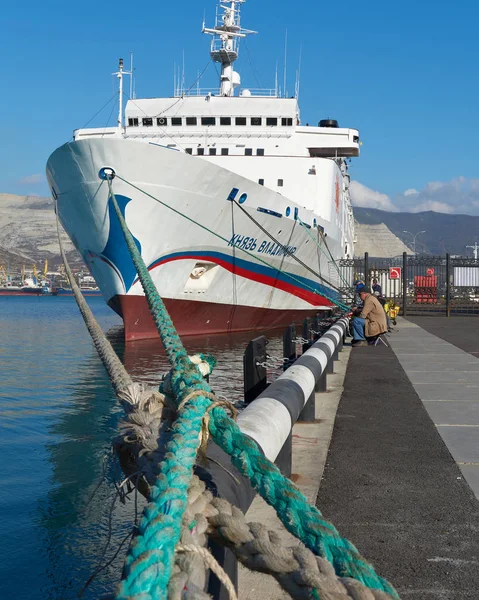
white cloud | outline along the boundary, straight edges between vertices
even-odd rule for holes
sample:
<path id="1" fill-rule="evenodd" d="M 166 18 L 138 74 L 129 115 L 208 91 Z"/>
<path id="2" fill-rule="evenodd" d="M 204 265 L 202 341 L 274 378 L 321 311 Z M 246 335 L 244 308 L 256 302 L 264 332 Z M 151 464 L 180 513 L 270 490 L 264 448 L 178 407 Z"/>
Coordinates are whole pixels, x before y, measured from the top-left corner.
<path id="1" fill-rule="evenodd" d="M 350 189 L 352 202 L 354 206 L 373 208 L 389 211 L 396 211 L 396 209 L 388 195 L 371 189 L 364 185 L 356 181 L 351 181 Z"/>
<path id="2" fill-rule="evenodd" d="M 19 180 L 18 183 L 21 185 L 34 185 L 42 183 L 45 181 L 45 176 L 41 174 L 31 174 L 33 175 L 28 175 Z"/>
<path id="3" fill-rule="evenodd" d="M 390 211 L 414 212 L 431 211 L 452 214 L 464 214 L 479 215 L 479 179 L 468 179 L 462 175 L 447 182 L 435 181 L 428 182 L 422 189 L 409 188 L 392 198 L 386 194 L 369 188 L 356 181 L 351 182 L 351 194 L 353 205 Z"/>

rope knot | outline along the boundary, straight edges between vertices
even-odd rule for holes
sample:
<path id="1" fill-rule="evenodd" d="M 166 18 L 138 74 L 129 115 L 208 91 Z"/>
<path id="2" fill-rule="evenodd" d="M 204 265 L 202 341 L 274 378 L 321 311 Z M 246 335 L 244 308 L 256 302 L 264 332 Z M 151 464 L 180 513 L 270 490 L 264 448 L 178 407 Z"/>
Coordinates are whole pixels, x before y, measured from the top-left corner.
<path id="1" fill-rule="evenodd" d="M 214 393 L 199 389 L 189 393 L 180 403 L 177 410 L 179 412 L 192 400 L 197 397 L 201 397 L 210 399 L 211 403 L 206 410 L 203 417 L 201 429 L 199 436 L 200 441 L 199 454 L 203 461 L 206 455 L 206 451 L 210 433 L 209 431 L 210 417 L 210 412 L 218 407 L 223 407 L 226 411 L 230 413 L 232 420 L 236 421 L 238 412 L 235 406 L 225 398 L 217 397 Z"/>

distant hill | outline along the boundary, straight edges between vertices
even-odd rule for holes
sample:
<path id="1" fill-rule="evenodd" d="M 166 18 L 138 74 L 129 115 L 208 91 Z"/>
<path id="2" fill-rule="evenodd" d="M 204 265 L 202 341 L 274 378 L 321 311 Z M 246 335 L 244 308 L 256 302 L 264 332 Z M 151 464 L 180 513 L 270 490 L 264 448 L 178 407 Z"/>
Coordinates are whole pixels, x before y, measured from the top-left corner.
<path id="1" fill-rule="evenodd" d="M 416 213 L 406 213 L 390 212 L 374 209 L 355 207 L 354 212 L 355 219 L 361 224 L 374 225 L 383 223 L 412 249 L 412 236 L 402 232 L 406 230 L 414 234 L 425 229 L 425 234 L 418 235 L 416 239 L 416 252 L 443 255 L 448 252 L 451 254 L 472 256 L 471 250 L 464 247 L 468 245 L 472 245 L 479 240 L 479 216 L 438 213 L 431 211 Z"/>
<path id="2" fill-rule="evenodd" d="M 61 264 L 53 203 L 51 199 L 32 196 L 20 196 L 0 193 L 0 265 L 12 272 L 19 271 L 23 265 L 30 270 L 35 262 L 39 268 L 47 258 L 51 269 Z M 83 264 L 80 256 L 65 233 L 62 233 L 62 241 L 68 258 L 72 265 L 81 268 Z"/>

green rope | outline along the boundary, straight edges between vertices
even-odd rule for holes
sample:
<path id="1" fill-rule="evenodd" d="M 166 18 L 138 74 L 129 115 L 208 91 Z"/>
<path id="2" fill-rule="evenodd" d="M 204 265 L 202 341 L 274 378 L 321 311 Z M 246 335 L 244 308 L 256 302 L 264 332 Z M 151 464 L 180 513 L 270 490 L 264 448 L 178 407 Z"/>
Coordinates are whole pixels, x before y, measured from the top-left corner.
<path id="1" fill-rule="evenodd" d="M 170 384 L 178 404 L 192 392 L 205 393 L 195 397 L 195 402 L 187 402 L 180 411 L 172 427 L 171 436 L 166 446 L 165 458 L 159 466 L 160 474 L 150 492 L 150 501 L 144 511 L 138 530 L 138 534 L 130 547 L 125 563 L 125 577 L 120 586 L 116 600 L 124 600 L 134 597 L 144 600 L 165 600 L 174 560 L 174 549 L 180 539 L 182 518 L 187 502 L 187 493 L 199 445 L 199 438 L 204 414 L 210 402 L 208 395 L 211 391 L 196 366 L 192 364 L 142 259 L 120 211 L 109 179 L 110 196 L 157 328 L 172 368 L 170 374 Z"/>
<path id="2" fill-rule="evenodd" d="M 185 350 L 121 214 L 109 180 L 110 195 L 153 316 L 172 367 L 169 381 L 177 403 L 181 402 L 192 392 L 199 392 L 196 397 L 185 404 L 173 426 L 174 437 L 168 443 L 165 458 L 160 467 L 160 474 L 152 491 L 151 500 L 144 512 L 139 528 L 139 534 L 130 548 L 125 567 L 125 576 L 116 600 L 143 600 L 164 599 L 171 571 L 174 547 L 179 540 L 181 520 L 186 505 L 186 494 L 198 446 L 198 434 L 203 414 L 210 403 L 207 395 L 212 391 L 189 360 Z M 210 431 L 216 443 L 232 457 L 233 464 L 250 479 L 253 486 L 276 511 L 286 528 L 316 554 L 330 560 L 339 576 L 355 578 L 368 587 L 386 592 L 396 599 L 398 595 L 389 583 L 375 573 L 374 569 L 359 553 L 353 544 L 341 537 L 333 525 L 323 518 L 319 510 L 309 504 L 303 494 L 263 455 L 255 442 L 243 434 L 221 407 L 215 407 L 210 413 Z M 206 393 L 200 396 L 200 390 Z"/>
<path id="3" fill-rule="evenodd" d="M 298 220 L 300 224 L 306 231 L 309 236 L 329 261 L 328 255 L 324 251 L 322 247 L 312 235 L 309 230 L 309 226 L 298 217 Z M 347 287 L 351 287 L 343 277 L 337 264 L 328 248 L 329 256 L 336 269 L 338 272 L 339 276 Z M 327 243 L 323 235 L 323 237 L 327 248 Z"/>
<path id="4" fill-rule="evenodd" d="M 290 273 L 279 268 L 264 260 L 260 257 L 240 247 L 235 247 L 235 249 L 240 250 L 252 258 L 265 265 L 288 277 L 292 280 L 298 283 L 317 295 L 323 296 L 333 304 L 337 306 L 344 311 L 349 311 L 351 308 L 322 292 L 318 292 L 318 290 L 308 285 Z M 139 187 L 116 174 L 116 177 L 120 180 L 154 200 L 163 206 L 169 209 L 178 215 L 184 218 L 203 229 L 214 236 L 223 241 L 228 245 L 230 241 L 206 226 L 194 220 L 190 217 L 155 197 Z"/>

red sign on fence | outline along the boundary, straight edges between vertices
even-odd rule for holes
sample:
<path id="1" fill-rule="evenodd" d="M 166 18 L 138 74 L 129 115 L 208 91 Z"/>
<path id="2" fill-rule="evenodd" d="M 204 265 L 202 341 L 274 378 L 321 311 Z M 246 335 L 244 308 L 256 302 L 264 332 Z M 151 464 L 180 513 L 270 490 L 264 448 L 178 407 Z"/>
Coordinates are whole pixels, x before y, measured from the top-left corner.
<path id="1" fill-rule="evenodd" d="M 427 276 L 433 276 L 435 272 L 434 268 L 427 268 L 426 273 Z"/>
<path id="2" fill-rule="evenodd" d="M 402 271 L 401 267 L 390 267 L 389 270 L 389 279 L 392 280 L 400 280 L 401 278 L 401 271 Z"/>

